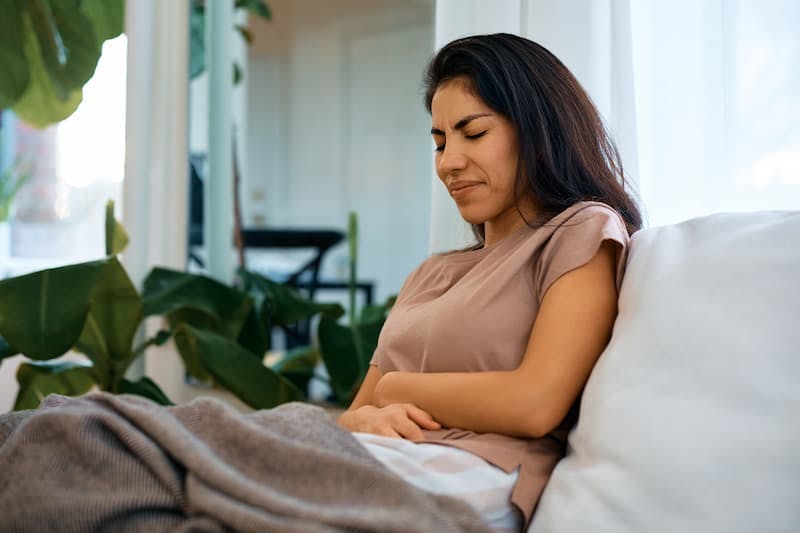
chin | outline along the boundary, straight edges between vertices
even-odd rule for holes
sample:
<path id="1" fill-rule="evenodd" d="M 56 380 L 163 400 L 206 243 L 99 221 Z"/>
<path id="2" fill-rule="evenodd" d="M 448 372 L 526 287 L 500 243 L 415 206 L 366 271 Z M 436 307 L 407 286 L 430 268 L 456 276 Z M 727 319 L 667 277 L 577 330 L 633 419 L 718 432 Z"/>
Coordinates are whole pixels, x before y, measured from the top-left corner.
<path id="1" fill-rule="evenodd" d="M 459 212 L 463 219 L 470 224 L 477 225 L 485 223 L 489 218 L 486 214 L 474 209 L 470 209 L 467 207 L 463 208 L 459 207 Z"/>

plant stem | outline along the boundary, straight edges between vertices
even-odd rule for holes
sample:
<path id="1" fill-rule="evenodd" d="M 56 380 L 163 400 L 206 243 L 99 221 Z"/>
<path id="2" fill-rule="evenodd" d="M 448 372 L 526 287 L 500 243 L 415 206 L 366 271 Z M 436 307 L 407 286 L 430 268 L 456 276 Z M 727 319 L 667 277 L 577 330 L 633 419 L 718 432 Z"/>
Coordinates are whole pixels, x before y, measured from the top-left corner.
<path id="1" fill-rule="evenodd" d="M 356 284 L 357 274 L 356 270 L 357 258 L 357 246 L 358 232 L 357 215 L 355 211 L 350 211 L 348 219 L 348 235 L 350 272 L 349 270 L 349 316 L 351 325 L 355 325 L 356 321 Z"/>
<path id="2" fill-rule="evenodd" d="M 244 248 L 244 244 L 242 230 L 242 219 L 240 197 L 240 177 L 236 145 L 236 134 L 234 129 L 232 143 L 233 180 L 234 224 L 234 241 L 237 249 L 239 269 L 246 270 L 246 264 Z"/>

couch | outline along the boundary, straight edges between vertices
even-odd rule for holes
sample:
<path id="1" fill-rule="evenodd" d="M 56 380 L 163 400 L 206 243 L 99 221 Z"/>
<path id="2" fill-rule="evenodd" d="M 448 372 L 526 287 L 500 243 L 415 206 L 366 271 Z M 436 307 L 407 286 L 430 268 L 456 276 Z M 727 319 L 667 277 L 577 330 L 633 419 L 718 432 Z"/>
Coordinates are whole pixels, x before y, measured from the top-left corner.
<path id="1" fill-rule="evenodd" d="M 800 212 L 775 212 L 719 214 L 637 232 L 633 237 L 612 340 L 595 367 L 581 399 L 579 422 L 570 434 L 567 456 L 558 464 L 543 495 L 529 533 L 721 532 L 730 533 L 800 532 Z"/>

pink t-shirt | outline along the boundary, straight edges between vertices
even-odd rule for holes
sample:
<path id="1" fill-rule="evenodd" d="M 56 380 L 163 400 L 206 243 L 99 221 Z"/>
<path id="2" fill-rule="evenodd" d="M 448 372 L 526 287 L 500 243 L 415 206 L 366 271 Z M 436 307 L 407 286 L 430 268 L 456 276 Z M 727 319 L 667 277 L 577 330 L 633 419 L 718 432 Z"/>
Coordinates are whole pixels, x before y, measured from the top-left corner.
<path id="1" fill-rule="evenodd" d="M 513 370 L 521 363 L 542 298 L 552 283 L 564 274 L 587 263 L 597 252 L 603 240 L 611 240 L 619 244 L 617 268 L 617 289 L 622 280 L 629 238 L 624 222 L 616 211 L 600 202 L 580 202 L 563 211 L 542 226 L 534 228 L 525 225 L 493 245 L 475 250 L 431 256 L 408 276 L 382 330 L 371 364 L 377 365 L 382 374 L 392 371 L 421 372 L 449 372 Z M 427 441 L 454 446 L 472 452 L 508 472 L 521 468 L 510 501 L 519 508 L 529 522 L 542 491 L 555 465 L 565 452 L 567 434 L 577 418 L 577 400 L 558 428 L 542 438 L 528 439 L 452 428 L 424 432 Z"/>

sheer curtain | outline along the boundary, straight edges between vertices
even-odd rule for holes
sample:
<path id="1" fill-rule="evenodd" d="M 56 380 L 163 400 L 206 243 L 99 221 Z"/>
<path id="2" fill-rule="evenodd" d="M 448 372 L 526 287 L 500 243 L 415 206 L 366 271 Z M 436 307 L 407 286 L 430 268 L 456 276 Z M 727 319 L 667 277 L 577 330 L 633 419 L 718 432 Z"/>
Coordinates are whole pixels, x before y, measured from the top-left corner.
<path id="1" fill-rule="evenodd" d="M 800 209 L 800 103 L 796 96 L 800 91 L 800 33 L 800 4 L 792 0 L 702 0 L 682 0 L 670 2 L 631 1 L 631 26 L 639 166 L 638 178 L 650 225 L 660 225 L 715 212 L 775 209 Z"/>
<path id="2" fill-rule="evenodd" d="M 126 33 L 128 38 L 125 177 L 123 184 L 122 221 L 130 235 L 130 243 L 123 255 L 123 262 L 135 286 L 140 287 L 147 273 L 154 265 L 183 270 L 186 264 L 188 191 L 188 132 L 187 128 L 188 68 L 188 0 L 161 2 L 157 0 L 138 0 L 126 3 Z M 160 383 L 181 372 L 165 366 L 178 359 L 151 348 L 146 355 L 147 374 Z M 145 366 L 140 358 L 131 368 L 129 376 L 135 379 L 141 376 Z M 150 319 L 145 328 L 149 338 L 160 326 L 157 319 Z"/>
<path id="3" fill-rule="evenodd" d="M 128 37 L 128 64 L 126 126 L 126 150 L 122 221 L 130 236 L 130 244 L 123 255 L 123 261 L 135 285 L 139 287 L 148 271 L 156 265 L 179 269 L 184 268 L 186 259 L 188 184 L 188 133 L 187 129 L 188 67 L 188 0 L 161 2 L 154 0 L 138 0 L 126 3 L 126 33 Z"/>

